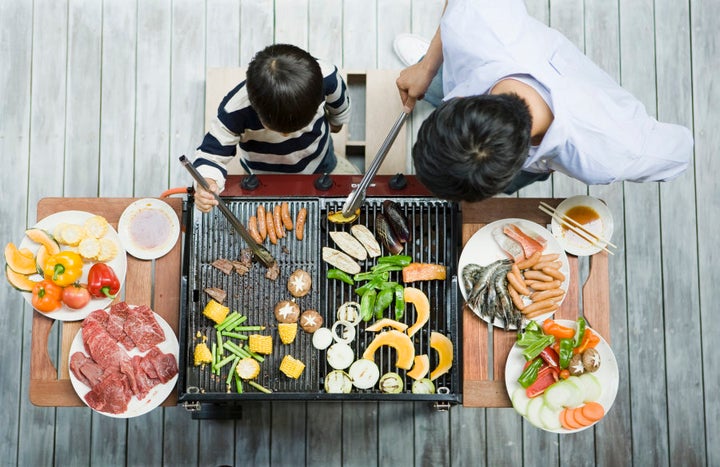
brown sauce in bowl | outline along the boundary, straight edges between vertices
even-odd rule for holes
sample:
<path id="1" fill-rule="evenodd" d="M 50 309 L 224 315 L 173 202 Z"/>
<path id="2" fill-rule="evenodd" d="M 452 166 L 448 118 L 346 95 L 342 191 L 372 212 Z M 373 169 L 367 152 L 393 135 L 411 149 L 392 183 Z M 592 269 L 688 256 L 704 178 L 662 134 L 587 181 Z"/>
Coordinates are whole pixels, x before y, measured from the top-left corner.
<path id="1" fill-rule="evenodd" d="M 568 209 L 564 214 L 582 226 L 586 230 L 596 235 L 601 235 L 603 231 L 602 221 L 597 211 L 587 206 L 578 205 Z M 567 240 L 572 242 L 577 245 L 585 247 L 590 243 L 580 236 L 571 231 L 566 225 L 562 224 L 562 229 Z"/>

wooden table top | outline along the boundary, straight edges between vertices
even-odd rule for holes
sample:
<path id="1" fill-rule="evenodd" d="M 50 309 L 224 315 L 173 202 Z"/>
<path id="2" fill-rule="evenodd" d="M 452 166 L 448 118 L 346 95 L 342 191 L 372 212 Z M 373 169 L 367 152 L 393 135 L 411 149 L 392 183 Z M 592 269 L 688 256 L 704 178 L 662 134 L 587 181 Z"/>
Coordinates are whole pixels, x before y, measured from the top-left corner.
<path id="1" fill-rule="evenodd" d="M 490 332 L 488 325 L 467 308 L 463 308 L 462 321 L 462 346 L 463 382 L 462 391 L 463 405 L 467 407 L 510 407 L 511 403 L 505 390 L 504 367 L 507 356 L 517 336 L 514 331 L 506 332 L 497 328 Z M 80 322 L 60 322 L 61 342 L 59 356 L 59 372 L 48 352 L 48 341 L 52 327 L 57 322 L 35 311 L 32 324 L 30 400 L 36 406 L 84 406 L 83 402 L 76 394 L 69 379 L 68 358 L 71 343 L 80 326 Z M 124 301 L 135 304 L 151 304 L 152 308 L 166 320 L 177 334 L 180 303 L 181 240 L 166 256 L 154 261 L 142 261 L 129 255 L 124 290 Z M 586 284 L 579 285 L 578 258 L 568 254 L 571 286 L 561 308 L 556 314 L 557 318 L 575 319 L 579 314 L 581 292 L 583 313 L 594 328 L 609 342 L 609 285 L 607 252 L 591 256 L 590 270 Z M 494 198 L 478 203 L 463 203 L 461 207 L 463 220 L 462 239 L 463 246 L 474 233 L 488 223 L 505 218 L 523 218 L 546 226 L 551 218 L 537 209 L 540 200 L 556 207 L 562 199 L 516 198 Z M 37 220 L 63 210 L 80 210 L 103 215 L 115 229 L 123 211 L 135 198 L 45 198 L 38 203 Z M 178 198 L 165 198 L 180 219 L 182 215 L 182 199 Z M 177 394 L 174 390 L 163 405 L 177 404 Z"/>
<path id="2" fill-rule="evenodd" d="M 31 358 L 30 368 L 31 376 L 29 386 L 30 400 L 34 405 L 68 407 L 85 405 L 75 392 L 69 379 L 68 358 L 72 341 L 80 328 L 81 321 L 59 322 L 34 311 L 32 323 Z M 180 304 L 181 243 L 180 239 L 168 254 L 154 261 L 139 260 L 127 254 L 127 273 L 121 292 L 124 296 L 124 300 L 131 304 L 147 304 L 168 322 L 177 335 Z M 37 221 L 57 212 L 68 210 L 80 210 L 104 216 L 116 230 L 120 216 L 128 205 L 137 200 L 136 198 L 43 198 L 37 205 Z M 60 335 L 59 368 L 52 360 L 48 351 L 48 341 L 52 327 L 57 323 Z M 170 205 L 181 220 L 183 199 L 177 198 L 167 198 L 163 200 Z M 175 405 L 177 401 L 177 391 L 173 390 L 162 405 Z"/>

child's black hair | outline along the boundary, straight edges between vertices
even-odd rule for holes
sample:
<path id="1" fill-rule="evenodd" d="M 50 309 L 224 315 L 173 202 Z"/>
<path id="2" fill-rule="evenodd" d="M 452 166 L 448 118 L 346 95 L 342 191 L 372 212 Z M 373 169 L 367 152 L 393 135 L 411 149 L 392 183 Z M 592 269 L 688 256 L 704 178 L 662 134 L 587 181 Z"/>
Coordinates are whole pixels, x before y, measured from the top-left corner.
<path id="1" fill-rule="evenodd" d="M 318 63 L 309 53 L 295 46 L 287 44 L 276 44 L 267 47 L 256 54 L 248 66 L 246 74 L 246 88 L 251 105 L 267 128 L 278 132 L 289 133 L 299 130 L 308 125 L 313 120 L 324 97 L 322 72 Z"/>

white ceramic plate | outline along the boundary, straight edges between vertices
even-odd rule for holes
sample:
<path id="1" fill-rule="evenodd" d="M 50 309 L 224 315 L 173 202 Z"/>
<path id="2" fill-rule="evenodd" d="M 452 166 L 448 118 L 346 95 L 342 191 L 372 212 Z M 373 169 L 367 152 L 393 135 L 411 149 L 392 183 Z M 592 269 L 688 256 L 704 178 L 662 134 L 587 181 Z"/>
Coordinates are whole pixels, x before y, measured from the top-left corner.
<path id="1" fill-rule="evenodd" d="M 99 411 L 95 411 L 113 418 L 130 418 L 145 414 L 163 403 L 173 389 L 178 377 L 177 373 L 173 378 L 166 383 L 155 385 L 141 401 L 133 394 L 126 411 L 120 414 L 113 414 Z M 157 345 L 158 349 L 164 353 L 171 353 L 178 361 L 179 349 L 177 338 L 168 323 L 159 315 L 153 312 L 166 337 L 165 341 Z M 70 380 L 75 391 L 87 406 L 85 395 L 92 389 L 80 381 L 70 370 Z M 87 356 L 82 339 L 82 327 L 76 334 L 71 345 L 68 361 L 68 366 L 73 353 L 80 352 Z M 137 355 L 141 356 L 150 351 L 140 352 L 136 347 L 127 353 L 131 357 Z M 117 345 L 126 351 L 118 342 Z"/>
<path id="2" fill-rule="evenodd" d="M 600 342 L 595 348 L 599 352 L 601 361 L 600 368 L 594 373 L 602 387 L 601 397 L 596 401 L 603 406 L 606 416 L 612 406 L 616 397 L 619 381 L 619 372 L 617 362 L 613 352 L 609 345 L 598 332 L 593 330 L 600 338 Z M 505 367 L 505 386 L 510 397 L 517 388 L 521 387 L 517 381 L 522 372 L 526 361 L 522 354 L 523 349 L 516 344 L 511 348 Z M 576 430 L 569 430 L 562 428 L 555 430 L 542 429 L 556 433 L 574 433 L 592 427 L 595 423 Z M 561 319 L 555 321 L 565 326 L 577 329 L 576 321 Z"/>
<path id="3" fill-rule="evenodd" d="M 478 230 L 467 242 L 460 256 L 458 271 L 461 276 L 465 266 L 472 263 L 484 266 L 501 259 L 507 258 L 506 254 L 502 251 L 493 237 L 492 233 L 494 229 L 505 224 L 512 223 L 516 224 L 524 231 L 538 234 L 548 241 L 542 254 L 552 254 L 557 253 L 562 264 L 560 270 L 565 277 L 561 287 L 566 293 L 569 285 L 569 264 L 564 250 L 548 230 L 536 223 L 524 219 L 510 218 L 493 222 Z M 464 282 L 461 278 L 458 282 L 463 297 L 466 301 L 468 292 L 464 288 Z M 551 312 L 532 319 L 540 323 L 555 313 Z M 492 324 L 497 327 L 504 327 L 502 321 L 496 318 Z M 489 323 L 489 318 L 481 317 L 478 310 L 472 310 L 485 321 Z M 517 329 L 512 324 L 509 329 Z"/>
<path id="4" fill-rule="evenodd" d="M 124 211 L 119 220 L 118 227 L 119 236 L 127 252 L 138 259 L 147 260 L 157 259 L 168 253 L 174 246 L 178 240 L 180 231 L 180 225 L 176 213 L 168 204 L 161 200 L 153 198 L 144 198 L 131 203 Z"/>
<path id="5" fill-rule="evenodd" d="M 556 209 L 559 215 L 566 214 L 570 209 L 582 206 L 589 208 L 599 216 L 596 220 L 586 224 L 582 223 L 586 229 L 595 234 L 601 236 L 607 240 L 611 240 L 614 228 L 613 217 L 607 205 L 600 200 L 590 196 L 581 195 L 568 198 L 561 202 Z M 564 228 L 558 221 L 553 218 L 551 224 L 551 229 L 554 236 L 566 252 L 578 256 L 588 256 L 601 251 L 605 243 L 599 243 L 599 246 L 594 246 L 578 235 Z"/>
<path id="6" fill-rule="evenodd" d="M 94 310 L 104 308 L 113 301 L 109 298 L 100 299 L 94 298 L 83 308 L 76 310 L 69 308 L 64 303 L 60 309 L 47 313 L 39 312 L 48 317 L 61 321 L 75 321 L 83 319 Z M 32 227 L 39 228 L 52 233 L 57 225 L 64 223 L 81 225 L 89 218 L 96 215 L 87 211 L 62 211 L 51 215 L 43 219 Z M 105 237 L 113 241 L 118 247 L 118 253 L 112 260 L 106 263 L 113 269 L 123 287 L 125 281 L 127 262 L 126 253 L 122 246 L 118 233 L 110 225 Z M 36 255 L 39 245 L 25 236 L 21 242 L 19 248 L 28 248 Z M 84 262 L 83 273 L 80 283 L 86 283 L 89 270 L 94 262 Z M 28 292 L 22 292 L 25 299 L 32 307 L 32 294 Z M 39 280 L 43 278 L 39 275 L 31 276 L 31 280 Z M 73 248 L 62 244 L 61 250 L 68 250 Z"/>

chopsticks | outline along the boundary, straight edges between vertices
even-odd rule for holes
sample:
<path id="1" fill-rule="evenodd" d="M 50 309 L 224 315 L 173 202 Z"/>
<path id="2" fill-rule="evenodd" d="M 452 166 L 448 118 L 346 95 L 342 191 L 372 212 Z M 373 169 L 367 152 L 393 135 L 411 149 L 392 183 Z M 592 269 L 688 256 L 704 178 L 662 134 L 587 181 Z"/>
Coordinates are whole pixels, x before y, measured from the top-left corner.
<path id="1" fill-rule="evenodd" d="M 584 240 L 591 244 L 593 246 L 600 248 L 613 256 L 615 254 L 606 247 L 608 246 L 617 248 L 617 246 L 603 237 L 588 230 L 573 219 L 559 212 L 555 208 L 544 202 L 540 202 L 539 209 L 543 212 L 550 215 L 554 219 Z"/>

